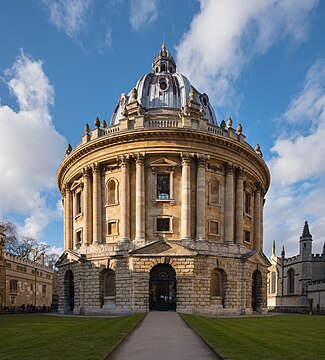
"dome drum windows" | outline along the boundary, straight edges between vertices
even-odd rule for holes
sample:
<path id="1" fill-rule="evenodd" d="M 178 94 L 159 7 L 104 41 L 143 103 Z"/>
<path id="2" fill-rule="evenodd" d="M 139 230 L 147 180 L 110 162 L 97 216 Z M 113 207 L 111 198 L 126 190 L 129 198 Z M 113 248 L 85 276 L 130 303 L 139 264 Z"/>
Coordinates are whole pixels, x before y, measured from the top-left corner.
<path id="1" fill-rule="evenodd" d="M 162 216 L 161 216 L 154 218 L 154 232 L 157 234 L 172 234 L 173 232 L 173 218 L 172 216 L 164 215 Z"/>
<path id="2" fill-rule="evenodd" d="M 153 174 L 153 197 L 152 201 L 154 205 L 156 205 L 161 202 L 167 202 L 173 205 L 174 203 L 174 188 L 173 190 L 174 182 L 174 169 L 178 164 L 168 159 L 159 159 L 150 163 Z"/>
<path id="3" fill-rule="evenodd" d="M 117 236 L 119 235 L 118 228 L 118 220 L 109 220 L 107 223 L 107 236 Z"/>
<path id="4" fill-rule="evenodd" d="M 215 220 L 209 220 L 209 228 L 208 226 L 209 231 L 209 235 L 216 236 L 220 236 L 220 222 L 219 222 Z"/>
<path id="5" fill-rule="evenodd" d="M 252 243 L 251 232 L 247 230 L 244 230 L 244 242 L 248 244 L 251 244 Z"/>
<path id="6" fill-rule="evenodd" d="M 119 200 L 118 197 L 119 193 L 118 188 L 119 188 L 117 179 L 112 178 L 108 180 L 106 184 L 106 206 L 110 206 L 117 205 L 119 204 Z"/>
<path id="7" fill-rule="evenodd" d="M 216 179 L 211 179 L 209 183 L 208 189 L 209 193 L 209 197 L 208 204 L 211 206 L 220 206 L 220 184 L 218 180 Z"/>
<path id="8" fill-rule="evenodd" d="M 78 229 L 75 233 L 75 243 L 76 247 L 77 245 L 81 245 L 83 238 L 83 234 L 82 229 Z"/>

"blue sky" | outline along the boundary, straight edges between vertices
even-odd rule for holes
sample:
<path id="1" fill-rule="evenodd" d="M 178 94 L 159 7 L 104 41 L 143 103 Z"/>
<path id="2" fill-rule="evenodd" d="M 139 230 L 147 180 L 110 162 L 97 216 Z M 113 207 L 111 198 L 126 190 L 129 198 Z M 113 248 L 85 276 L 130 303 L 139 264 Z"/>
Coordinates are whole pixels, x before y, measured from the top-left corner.
<path id="1" fill-rule="evenodd" d="M 197 89 L 208 94 L 219 121 L 231 115 L 235 126 L 241 123 L 248 142 L 253 146 L 260 142 L 264 157 L 271 169 L 272 184 L 266 199 L 264 225 L 265 253 L 270 254 L 272 239 L 276 240 L 278 254 L 283 243 L 289 256 L 297 253 L 299 237 L 305 220 L 309 221 L 314 240 L 314 252 L 320 252 L 325 239 L 325 96 L 325 3 L 315 0 L 266 0 L 262 1 L 178 0 L 66 0 L 2 0 L 0 4 L 0 164 L 2 175 L 0 182 L 0 215 L 17 221 L 22 231 L 38 238 L 57 248 L 63 247 L 61 197 L 56 187 L 55 174 L 69 141 L 74 147 L 80 140 L 86 121 L 91 125 L 96 116 L 108 121 L 121 93 L 129 91 L 141 75 L 151 71 L 151 62 L 164 41 L 176 60 L 178 71 L 186 75 Z"/>

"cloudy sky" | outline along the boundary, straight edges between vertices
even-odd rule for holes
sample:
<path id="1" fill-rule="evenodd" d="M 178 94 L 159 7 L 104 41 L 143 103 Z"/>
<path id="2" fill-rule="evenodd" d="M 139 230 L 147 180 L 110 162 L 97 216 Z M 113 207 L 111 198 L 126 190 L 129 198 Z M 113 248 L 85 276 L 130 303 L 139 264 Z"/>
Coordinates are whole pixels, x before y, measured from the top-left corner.
<path id="1" fill-rule="evenodd" d="M 271 170 L 272 184 L 266 198 L 264 228 L 264 251 L 269 256 L 272 239 L 276 240 L 278 254 L 284 243 L 288 255 L 296 254 L 304 221 L 308 219 L 314 240 L 314 252 L 321 252 L 325 236 L 325 2 L 314 0 L 177 0 L 2 0 L 0 6 L 0 216 L 14 220 L 24 232 L 59 248 L 63 246 L 61 197 L 56 186 L 56 172 L 69 141 L 74 147 L 80 140 L 86 122 L 93 124 L 94 117 L 109 120 L 120 93 L 129 91 L 141 75 L 151 71 L 151 62 L 164 41 L 177 62 L 178 71 L 186 75 L 199 91 L 208 93 L 219 121 L 231 116 L 236 126 L 240 122 L 251 146 L 260 143 L 264 157 Z"/>

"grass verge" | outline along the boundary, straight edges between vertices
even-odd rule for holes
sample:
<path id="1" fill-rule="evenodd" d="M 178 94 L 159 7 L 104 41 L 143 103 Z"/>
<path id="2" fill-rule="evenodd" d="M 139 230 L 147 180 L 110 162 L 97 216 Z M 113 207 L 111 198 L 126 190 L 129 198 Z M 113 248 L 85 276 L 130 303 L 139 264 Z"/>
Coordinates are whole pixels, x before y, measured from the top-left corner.
<path id="1" fill-rule="evenodd" d="M 268 359 L 277 360 L 296 360 L 300 359 L 317 360 L 325 359 L 325 316 L 291 315 L 260 317 L 226 318 L 213 318 L 183 314 L 181 316 L 209 345 L 213 349 L 225 359 L 242 360 Z"/>
<path id="2" fill-rule="evenodd" d="M 61 359 L 68 360 L 102 360 L 109 354 L 138 323 L 144 316 L 144 314 L 133 314 L 135 315 L 113 318 L 99 318 L 67 317 L 40 315 L 10 315 L 0 316 L 0 342 L 1 346 L 0 355 L 1 360 L 17 359 L 40 360 L 57 360 Z"/>

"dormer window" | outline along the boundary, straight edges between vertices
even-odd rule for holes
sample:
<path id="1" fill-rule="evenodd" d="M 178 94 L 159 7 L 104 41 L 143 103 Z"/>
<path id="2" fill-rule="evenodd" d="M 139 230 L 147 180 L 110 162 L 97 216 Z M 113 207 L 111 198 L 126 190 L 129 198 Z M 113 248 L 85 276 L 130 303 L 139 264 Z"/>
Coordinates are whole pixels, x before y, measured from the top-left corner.
<path id="1" fill-rule="evenodd" d="M 161 66 L 161 72 L 165 72 L 166 70 L 166 66 L 167 65 L 163 64 Z"/>

